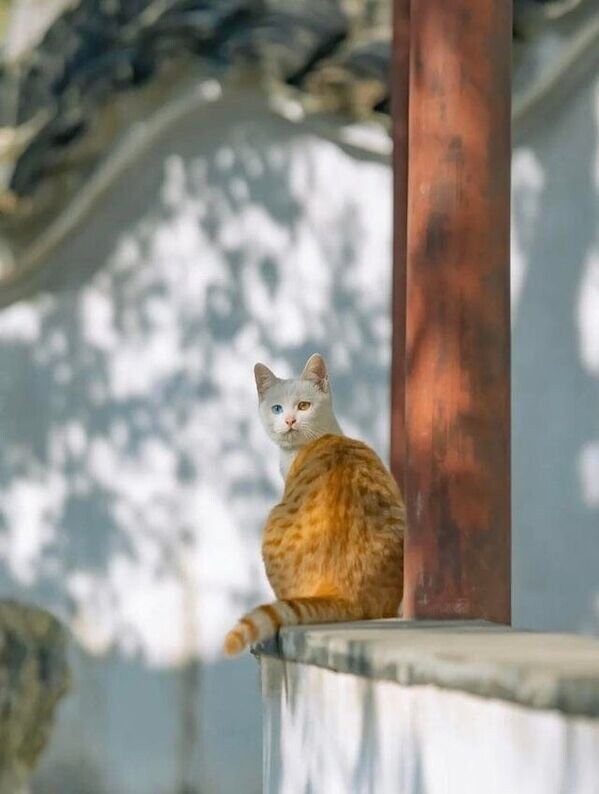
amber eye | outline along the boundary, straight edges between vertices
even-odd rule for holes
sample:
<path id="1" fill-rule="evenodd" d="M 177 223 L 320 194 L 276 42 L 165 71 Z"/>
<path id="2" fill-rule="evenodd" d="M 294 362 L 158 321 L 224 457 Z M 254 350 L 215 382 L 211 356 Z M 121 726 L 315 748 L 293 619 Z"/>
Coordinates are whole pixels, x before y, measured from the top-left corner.
<path id="1" fill-rule="evenodd" d="M 308 401 L 300 401 L 297 406 L 298 410 L 303 411 L 307 410 L 311 405 L 312 404 Z"/>

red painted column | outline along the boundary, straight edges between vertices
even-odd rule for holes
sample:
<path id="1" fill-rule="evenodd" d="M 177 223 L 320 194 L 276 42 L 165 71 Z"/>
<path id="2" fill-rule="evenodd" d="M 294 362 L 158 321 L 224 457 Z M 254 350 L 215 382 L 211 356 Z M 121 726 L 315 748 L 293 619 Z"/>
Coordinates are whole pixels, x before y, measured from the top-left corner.
<path id="1" fill-rule="evenodd" d="M 391 100 L 393 151 L 393 188 L 394 192 L 392 306 L 393 327 L 391 373 L 391 470 L 402 491 L 404 490 L 406 442 L 405 421 L 405 370 L 407 227 L 408 127 L 409 81 L 409 22 L 410 0 L 394 0 L 393 13 L 393 35 L 391 89 Z"/>
<path id="2" fill-rule="evenodd" d="M 410 12 L 410 76 L 405 385 L 406 455 L 405 493 L 407 517 L 404 612 L 410 618 L 484 618 L 500 622 L 510 622 L 510 375 L 509 234 L 510 169 L 511 25 L 512 0 L 412 0 Z"/>

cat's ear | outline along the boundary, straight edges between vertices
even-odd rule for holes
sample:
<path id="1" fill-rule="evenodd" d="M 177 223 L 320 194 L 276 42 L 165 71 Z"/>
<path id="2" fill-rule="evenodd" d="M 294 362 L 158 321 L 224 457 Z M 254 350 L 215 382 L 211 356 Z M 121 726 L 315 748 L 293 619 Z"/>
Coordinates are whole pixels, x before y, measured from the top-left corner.
<path id="1" fill-rule="evenodd" d="M 320 354 L 314 353 L 307 361 L 300 379 L 312 381 L 322 392 L 327 393 L 329 389 L 328 375 L 326 365 L 324 360 Z"/>
<path id="2" fill-rule="evenodd" d="M 256 363 L 254 367 L 254 373 L 258 394 L 261 399 L 265 393 L 278 379 L 268 367 L 261 363 Z"/>

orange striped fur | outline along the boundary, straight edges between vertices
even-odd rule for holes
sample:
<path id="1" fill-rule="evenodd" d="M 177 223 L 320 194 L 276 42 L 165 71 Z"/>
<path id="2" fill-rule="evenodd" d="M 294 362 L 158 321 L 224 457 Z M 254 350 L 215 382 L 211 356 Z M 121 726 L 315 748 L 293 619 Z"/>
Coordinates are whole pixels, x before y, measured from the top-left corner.
<path id="1" fill-rule="evenodd" d="M 225 653 L 235 655 L 251 644 L 272 637 L 280 627 L 288 625 L 390 617 L 398 615 L 403 589 L 403 544 L 405 517 L 403 501 L 396 483 L 377 455 L 364 443 L 337 434 L 326 434 L 302 447 L 298 452 L 287 475 L 282 501 L 272 509 L 264 528 L 262 550 L 267 575 L 278 601 L 258 607 L 243 617 L 226 637 Z"/>

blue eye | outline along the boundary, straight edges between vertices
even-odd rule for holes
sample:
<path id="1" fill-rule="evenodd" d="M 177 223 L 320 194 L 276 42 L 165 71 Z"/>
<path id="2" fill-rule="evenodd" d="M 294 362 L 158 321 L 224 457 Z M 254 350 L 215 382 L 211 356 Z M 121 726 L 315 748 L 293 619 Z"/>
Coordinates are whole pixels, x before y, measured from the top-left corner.
<path id="1" fill-rule="evenodd" d="M 279 404 L 274 404 L 271 409 L 274 414 L 281 414 L 283 411 L 283 407 Z"/>

